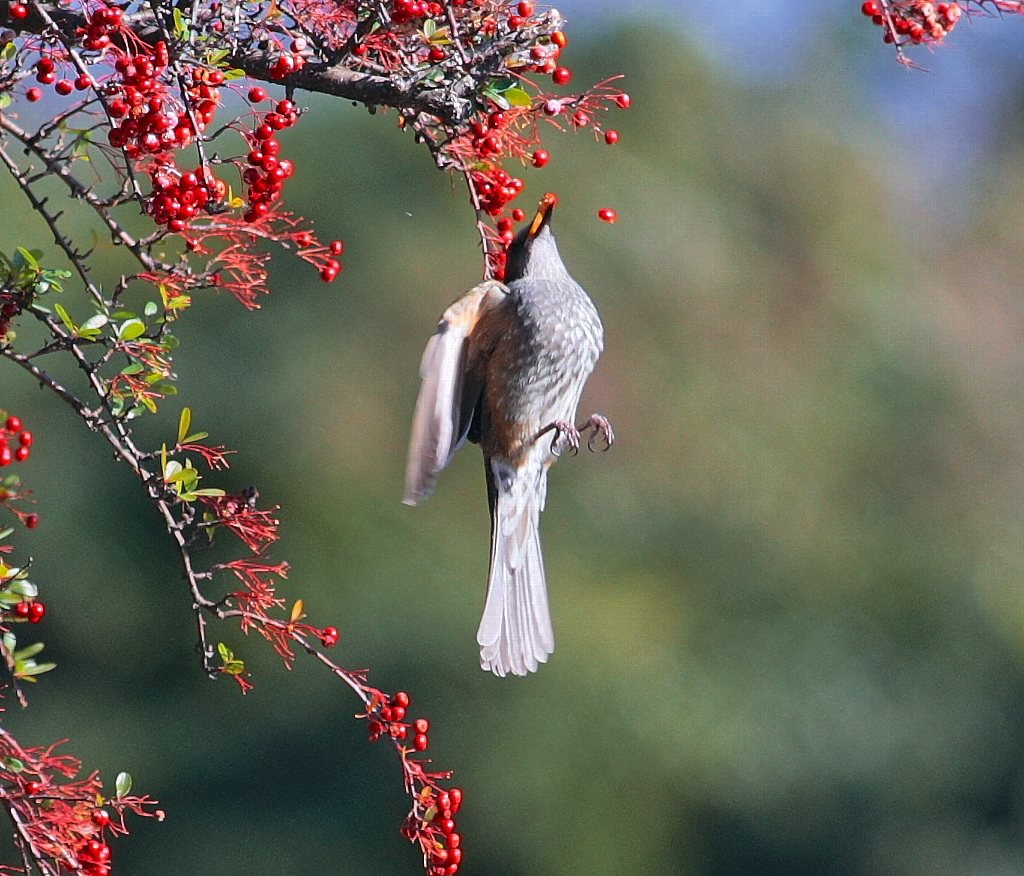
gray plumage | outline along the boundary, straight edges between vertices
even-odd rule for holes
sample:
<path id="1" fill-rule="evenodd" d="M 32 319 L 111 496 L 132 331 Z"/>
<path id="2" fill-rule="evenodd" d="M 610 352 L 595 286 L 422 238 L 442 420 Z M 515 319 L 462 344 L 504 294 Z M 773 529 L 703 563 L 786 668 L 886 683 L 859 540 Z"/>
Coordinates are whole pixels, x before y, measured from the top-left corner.
<path id="1" fill-rule="evenodd" d="M 538 527 L 546 496 L 547 471 L 566 441 L 559 430 L 573 423 L 583 387 L 603 348 L 603 329 L 597 311 L 586 292 L 567 273 L 548 225 L 553 199 L 546 198 L 533 222 L 512 242 L 507 265 L 507 286 L 490 280 L 477 285 L 447 309 L 425 351 L 421 368 L 422 385 L 415 412 L 408 467 L 405 501 L 413 505 L 427 496 L 439 472 L 466 438 L 482 446 L 491 516 L 491 554 L 487 598 L 477 636 L 483 668 L 500 676 L 533 672 L 555 649 Z"/>

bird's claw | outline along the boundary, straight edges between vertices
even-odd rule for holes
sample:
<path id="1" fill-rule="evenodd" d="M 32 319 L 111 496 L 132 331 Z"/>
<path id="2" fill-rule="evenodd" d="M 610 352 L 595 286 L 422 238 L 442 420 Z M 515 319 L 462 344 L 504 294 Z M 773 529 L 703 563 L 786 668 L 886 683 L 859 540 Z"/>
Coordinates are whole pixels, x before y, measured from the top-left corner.
<path id="1" fill-rule="evenodd" d="M 587 442 L 587 448 L 592 452 L 596 452 L 595 442 L 600 438 L 603 442 L 602 452 L 607 451 L 614 444 L 615 438 L 610 422 L 606 417 L 594 413 L 587 421 L 578 427 L 577 433 L 581 433 L 591 428 L 592 433 Z"/>
<path id="2" fill-rule="evenodd" d="M 538 439 L 549 431 L 553 431 L 550 447 L 551 453 L 558 457 L 561 453 L 560 442 L 564 439 L 565 445 L 573 456 L 579 452 L 581 438 L 579 429 L 565 421 L 554 421 L 543 429 L 538 435 Z"/>

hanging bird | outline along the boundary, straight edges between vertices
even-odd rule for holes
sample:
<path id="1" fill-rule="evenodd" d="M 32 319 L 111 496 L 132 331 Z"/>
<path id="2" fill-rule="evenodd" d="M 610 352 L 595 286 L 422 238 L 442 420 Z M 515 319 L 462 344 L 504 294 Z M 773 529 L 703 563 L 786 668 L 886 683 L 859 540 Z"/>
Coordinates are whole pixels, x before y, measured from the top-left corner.
<path id="1" fill-rule="evenodd" d="M 549 225 L 556 197 L 546 193 L 532 222 L 521 230 L 508 249 L 505 284 L 489 279 L 469 290 L 446 310 L 424 352 L 421 367 L 422 384 L 414 412 L 404 503 L 414 505 L 429 495 L 438 475 L 467 438 L 483 450 L 491 521 L 491 551 L 487 598 L 477 637 L 481 650 L 481 666 L 499 676 L 533 672 L 555 649 L 538 527 L 546 496 L 547 472 L 562 450 L 579 451 L 581 431 L 593 430 L 587 445 L 592 451 L 599 437 L 608 448 L 615 440 L 608 420 L 595 414 L 579 427 L 573 425 L 583 388 L 603 348 L 603 327 L 592 300 L 566 271 Z"/>

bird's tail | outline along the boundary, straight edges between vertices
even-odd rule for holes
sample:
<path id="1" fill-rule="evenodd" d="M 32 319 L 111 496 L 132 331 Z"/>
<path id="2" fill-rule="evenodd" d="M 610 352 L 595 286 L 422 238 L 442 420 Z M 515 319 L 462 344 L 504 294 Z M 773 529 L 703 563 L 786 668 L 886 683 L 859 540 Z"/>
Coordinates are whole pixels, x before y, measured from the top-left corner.
<path id="1" fill-rule="evenodd" d="M 491 516 L 491 556 L 487 598 L 477 637 L 481 650 L 481 667 L 501 677 L 507 674 L 524 675 L 537 669 L 555 649 L 547 597 L 545 575 L 539 533 L 539 516 L 544 507 L 548 467 L 544 462 L 532 461 L 518 470 L 496 461 L 485 460 Z"/>

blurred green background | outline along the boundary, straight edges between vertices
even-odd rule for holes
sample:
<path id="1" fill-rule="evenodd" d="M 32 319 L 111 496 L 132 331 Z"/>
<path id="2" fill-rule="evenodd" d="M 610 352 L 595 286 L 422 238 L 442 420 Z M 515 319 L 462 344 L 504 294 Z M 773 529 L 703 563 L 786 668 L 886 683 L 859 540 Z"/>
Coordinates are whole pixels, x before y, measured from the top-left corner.
<path id="1" fill-rule="evenodd" d="M 423 507 L 399 504 L 419 356 L 442 308 L 479 277 L 480 261 L 464 196 L 387 117 L 313 98 L 301 102 L 316 109 L 281 140 L 297 168 L 287 205 L 347 244 L 344 275 L 331 287 L 285 257 L 274 261 L 273 291 L 255 314 L 211 292 L 180 322 L 179 395 L 140 434 L 171 441 L 181 403 L 216 441 L 237 449 L 230 471 L 207 480 L 234 491 L 256 483 L 266 504 L 281 505 L 282 537 L 273 554 L 293 565 L 285 595 L 303 598 L 314 622 L 343 631 L 333 656 L 387 690 L 405 689 L 433 726 L 430 754 L 464 789 L 465 874 L 612 874 L 866 874 L 1018 874 L 1024 866 L 1024 464 L 1023 460 L 1024 90 L 1003 100 L 982 149 L 961 152 L 956 177 L 912 145 L 924 90 L 959 89 L 956 71 L 886 73 L 885 104 L 908 109 L 902 120 L 871 102 L 878 68 L 896 66 L 873 29 L 848 15 L 797 58 L 790 73 L 756 85 L 654 15 L 577 31 L 567 58 L 579 84 L 623 71 L 634 106 L 607 119 L 623 136 L 616 148 L 549 131 L 550 167 L 526 171 L 527 203 L 549 188 L 562 196 L 555 227 L 566 263 L 601 308 L 608 345 L 582 406 L 609 415 L 620 439 L 611 453 L 567 458 L 554 468 L 543 529 L 558 650 L 535 677 L 498 679 L 479 671 L 474 638 L 486 577 L 488 522 L 478 451 L 464 449 Z M 255 671 L 251 695 L 201 676 L 187 591 L 155 515 L 99 439 L 13 367 L 3 367 L 1 405 L 20 414 L 39 439 L 27 467 L 43 525 L 15 537 L 51 610 L 38 630 L 60 667 L 4 718 L 27 745 L 71 736 L 70 750 L 112 777 L 123 768 L 169 812 L 165 823 L 137 822 L 133 838 L 114 844 L 116 871 L 134 876 L 420 872 L 418 853 L 397 834 L 407 806 L 393 752 L 367 742 L 354 697 L 306 660 L 285 673 L 262 642 L 217 631 Z M 48 240 L 2 179 L 3 245 Z M 949 145 L 978 135 L 978 118 L 945 110 L 931 101 Z M 619 210 L 614 227 L 596 220 L 602 206 Z M 1019 62 L 999 80 L 1021 83 Z"/>

